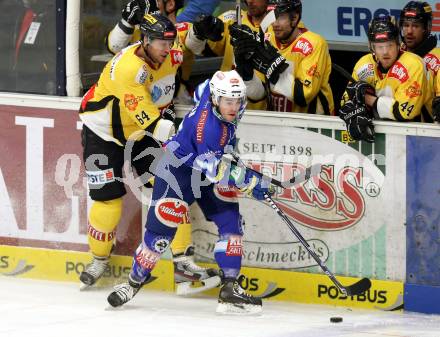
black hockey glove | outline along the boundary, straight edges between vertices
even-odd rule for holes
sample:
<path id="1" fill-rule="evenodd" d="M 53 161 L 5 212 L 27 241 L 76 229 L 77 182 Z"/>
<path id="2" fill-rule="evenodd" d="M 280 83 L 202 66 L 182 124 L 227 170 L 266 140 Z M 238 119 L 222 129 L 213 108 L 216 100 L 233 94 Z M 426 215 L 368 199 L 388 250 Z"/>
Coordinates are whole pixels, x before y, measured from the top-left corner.
<path id="1" fill-rule="evenodd" d="M 236 67 L 236 69 L 235 69 L 243 79 L 244 81 L 248 81 L 252 79 L 253 77 L 253 69 L 252 62 L 247 58 L 245 54 L 236 53 L 236 48 L 234 48 L 234 55 Z"/>
<path id="2" fill-rule="evenodd" d="M 343 105 L 339 111 L 339 115 L 341 119 L 343 119 L 346 124 L 347 130 L 351 137 L 355 140 L 363 140 L 373 144 L 375 138 L 374 127 L 372 119 L 368 117 L 368 113 L 366 109 L 365 105 L 356 105 L 350 100 Z"/>
<path id="3" fill-rule="evenodd" d="M 436 98 L 435 96 L 432 102 L 432 113 L 434 122 L 439 123 L 440 123 L 440 96 L 437 96 Z"/>
<path id="4" fill-rule="evenodd" d="M 145 13 L 147 6 L 146 2 L 149 2 L 146 0 L 132 0 L 126 4 L 122 10 L 122 18 L 126 21 L 131 25 L 136 25 L 140 24 Z"/>
<path id="5" fill-rule="evenodd" d="M 368 94 L 373 95 L 371 96 L 376 96 L 374 87 L 367 83 L 362 81 L 357 81 L 355 82 L 351 82 L 347 85 L 346 90 L 350 100 L 352 100 L 354 104 L 363 105 L 365 105 L 365 95 Z"/>
<path id="6" fill-rule="evenodd" d="M 273 84 L 276 84 L 279 78 L 279 75 L 288 68 L 288 65 L 285 58 L 279 54 L 277 49 L 271 45 L 268 41 L 265 41 L 264 44 L 259 44 L 257 47 L 255 52 L 252 57 L 253 67 L 257 70 L 264 74 L 269 81 Z"/>
<path id="7" fill-rule="evenodd" d="M 174 110 L 174 106 L 173 104 L 169 105 L 169 106 L 162 110 L 161 114 L 163 119 L 169 120 L 173 122 L 175 122 L 174 121 L 176 117 L 176 113 Z"/>
<path id="8" fill-rule="evenodd" d="M 229 25 L 229 30 L 231 38 L 231 42 L 232 46 L 237 47 L 238 47 L 244 42 L 248 44 L 253 42 L 255 46 L 257 43 L 261 43 L 261 38 L 258 33 L 255 32 L 251 30 L 251 28 L 246 25 L 239 25 L 235 23 L 230 26 Z"/>
<path id="9" fill-rule="evenodd" d="M 193 28 L 195 36 L 201 40 L 205 40 L 207 39 L 213 41 L 219 41 L 222 39 L 222 35 L 224 30 L 224 26 L 223 22 L 219 19 L 213 16 L 209 15 L 201 15 L 196 18 L 193 24 Z"/>

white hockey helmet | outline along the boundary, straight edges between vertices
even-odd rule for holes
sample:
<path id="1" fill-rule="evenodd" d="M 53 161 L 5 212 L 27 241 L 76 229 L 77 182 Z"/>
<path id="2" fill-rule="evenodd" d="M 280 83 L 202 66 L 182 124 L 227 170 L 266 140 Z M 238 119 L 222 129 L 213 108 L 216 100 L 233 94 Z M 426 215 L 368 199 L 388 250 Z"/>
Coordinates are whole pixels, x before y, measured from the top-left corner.
<path id="1" fill-rule="evenodd" d="M 219 105 L 221 97 L 234 98 L 241 98 L 241 103 L 237 118 L 237 121 L 241 119 L 245 109 L 247 103 L 246 96 L 246 87 L 244 82 L 240 75 L 234 70 L 230 71 L 217 71 L 213 76 L 209 83 L 210 87 L 210 91 L 214 107 L 213 111 L 219 119 L 223 120 L 223 119 L 220 113 L 217 109 Z"/>

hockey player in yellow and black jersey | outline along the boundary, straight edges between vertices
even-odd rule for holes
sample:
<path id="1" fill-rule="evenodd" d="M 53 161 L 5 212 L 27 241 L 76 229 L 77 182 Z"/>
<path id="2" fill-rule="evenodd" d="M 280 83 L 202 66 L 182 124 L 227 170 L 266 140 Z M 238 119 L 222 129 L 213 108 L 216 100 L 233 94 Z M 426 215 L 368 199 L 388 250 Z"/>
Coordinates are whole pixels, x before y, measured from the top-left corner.
<path id="1" fill-rule="evenodd" d="M 139 41 L 141 33 L 140 34 L 139 24 L 144 14 L 161 14 L 167 17 L 176 25 L 179 42 L 181 43 L 183 51 L 183 61 L 178 73 L 176 80 L 175 102 L 183 104 L 192 104 L 192 99 L 189 94 L 192 90 L 188 81 L 190 77 L 191 72 L 194 61 L 194 55 L 185 45 L 186 35 L 191 26 L 191 23 L 176 23 L 176 12 L 183 7 L 183 0 L 131 0 L 122 8 L 121 18 L 112 30 L 108 34 L 106 38 L 106 45 L 108 50 L 113 54 L 117 53 L 128 45 Z"/>
<path id="2" fill-rule="evenodd" d="M 211 53 L 218 56 L 224 56 L 221 64 L 220 71 L 228 71 L 235 68 L 234 61 L 234 56 L 229 29 L 231 25 L 237 22 L 237 15 L 233 9 L 222 14 L 217 18 L 210 16 L 202 16 L 196 19 L 193 26 L 188 35 L 187 46 L 197 55 L 201 55 L 208 50 L 208 55 Z M 260 24 L 268 12 L 268 0 L 245 0 L 247 6 L 247 10 L 241 10 L 241 16 L 242 24 L 245 25 L 255 32 L 259 32 Z M 248 97 L 248 103 L 247 108 L 251 110 L 253 109 L 262 110 L 266 109 L 266 103 L 264 99 L 254 100 Z M 264 78 L 262 74 L 257 75 Z"/>
<path id="3" fill-rule="evenodd" d="M 298 25 L 301 19 L 302 9 L 302 4 L 300 0 L 278 0 L 273 2 L 276 20 L 272 25 L 273 31 L 266 34 L 264 43 L 254 34 L 246 34 L 246 27 L 233 26 L 230 32 L 233 36 L 234 50 L 237 67 L 242 76 L 248 78 L 247 74 L 254 69 L 266 75 L 263 82 L 254 75 L 250 81 L 246 81 L 249 99 L 260 99 L 266 96 L 266 90 L 270 93 L 268 98 L 270 110 L 286 112 L 301 112 L 319 114 L 334 115 L 334 108 L 332 92 L 328 82 L 331 70 L 331 61 L 327 44 L 324 38 Z"/>
<path id="4" fill-rule="evenodd" d="M 437 37 L 431 34 L 432 21 L 433 15 L 432 8 L 427 2 L 417 1 L 410 1 L 405 6 L 401 12 L 400 17 L 400 26 L 403 42 L 401 48 L 421 56 L 429 73 L 428 81 L 429 87 L 427 94 L 434 96 L 436 92 L 440 91 L 440 87 L 437 87 L 436 80 L 437 74 L 440 67 L 440 48 L 437 47 Z M 432 122 L 432 100 L 429 99 L 422 110 L 421 117 L 421 121 L 426 122 Z"/>
<path id="5" fill-rule="evenodd" d="M 136 19 L 141 32 L 151 40 L 146 46 L 144 36 L 140 42 L 123 49 L 107 64 L 96 87 L 91 89 L 86 95 L 83 103 L 85 112 L 81 114 L 81 118 L 90 129 L 104 140 L 114 142 L 120 145 L 125 145 L 125 141 L 133 132 L 146 127 L 148 131 L 161 133 L 164 128 L 155 128 L 160 109 L 165 112 L 165 116 L 171 116 L 172 112 L 171 106 L 175 92 L 175 78 L 183 59 L 183 52 L 185 48 L 183 44 L 186 34 L 185 24 L 171 26 L 171 21 L 162 16 L 156 14 L 144 16 L 140 19 Z M 207 279 L 216 273 L 212 270 L 201 267 L 193 262 L 194 250 L 191 235 L 191 223 L 185 223 L 180 225 L 175 238 L 171 246 L 175 271 L 176 289 L 177 294 L 188 294 L 188 291 L 197 292 L 204 290 L 204 286 L 196 288 L 188 288 L 193 281 Z M 123 128 L 119 130 L 113 126 L 113 130 L 106 124 L 108 120 L 119 115 L 114 113 L 115 102 L 118 102 Z M 103 251 L 94 251 L 94 240 L 89 237 L 92 252 L 96 257 L 108 256 L 112 243 L 105 243 Z M 134 17 L 148 9 L 132 6 L 137 1 L 131 1 L 123 11 L 131 11 L 129 17 Z M 95 201 L 90 217 L 90 223 L 102 221 L 94 216 L 96 210 L 101 204 Z M 100 225 L 106 228 L 114 228 L 119 221 L 120 212 L 119 210 L 113 222 Z M 144 145 L 155 146 L 145 140 L 135 144 L 134 151 L 141 151 Z M 139 167 L 133 163 L 140 176 L 150 163 L 141 162 Z M 162 33 L 160 27 L 156 27 L 154 20 L 167 23 Z M 153 60 L 149 55 L 158 51 L 160 59 Z M 167 5 L 174 5 L 174 0 L 168 0 Z M 120 197 L 111 203 L 117 203 L 119 208 Z M 83 274 L 84 283 L 95 283 L 87 280 Z M 121 36 L 116 29 L 113 36 Z M 88 107 L 93 107 L 93 113 L 88 112 Z M 120 153 L 119 147 L 111 144 Z M 173 36 L 170 32 L 176 32 L 177 36 Z M 153 12 L 155 7 L 149 7 Z M 121 184 L 115 183 L 118 188 Z M 169 135 L 166 131 L 165 138 Z M 95 103 L 99 101 L 105 103 Z"/>
<path id="6" fill-rule="evenodd" d="M 420 57 L 412 53 L 400 50 L 399 30 L 393 19 L 389 15 L 372 19 L 369 27 L 368 36 L 371 53 L 364 56 L 356 63 L 352 76 L 355 81 L 348 84 L 341 103 L 340 116 L 346 123 L 348 131 L 353 139 L 374 142 L 374 131 L 372 119 L 385 119 L 399 121 L 413 121 L 420 117 L 421 110 L 428 98 L 428 82 L 423 61 Z"/>
<path id="7" fill-rule="evenodd" d="M 182 61 L 182 50 L 176 40 L 177 32 L 173 23 L 164 16 L 157 14 L 145 14 L 139 27 L 142 33 L 141 41 L 122 50 L 106 65 L 97 83 L 84 95 L 80 109 L 80 117 L 83 123 L 82 139 L 84 159 L 92 203 L 89 215 L 88 242 L 93 256 L 92 262 L 80 276 L 82 287 L 93 285 L 102 275 L 107 267 L 115 236 L 116 228 L 120 220 L 122 209 L 122 197 L 126 192 L 122 179 L 122 167 L 126 159 L 124 155 L 131 151 L 130 161 L 145 185 L 151 176 L 150 165 L 153 158 L 149 155 L 138 156 L 145 150 L 159 147 L 157 140 L 164 141 L 174 133 L 174 112 L 171 108 L 173 98 L 175 75 Z M 211 271 L 200 268 L 193 275 L 194 279 L 214 276 L 220 281 L 217 275 L 208 275 Z M 144 136 L 144 130 L 150 132 L 154 137 Z"/>

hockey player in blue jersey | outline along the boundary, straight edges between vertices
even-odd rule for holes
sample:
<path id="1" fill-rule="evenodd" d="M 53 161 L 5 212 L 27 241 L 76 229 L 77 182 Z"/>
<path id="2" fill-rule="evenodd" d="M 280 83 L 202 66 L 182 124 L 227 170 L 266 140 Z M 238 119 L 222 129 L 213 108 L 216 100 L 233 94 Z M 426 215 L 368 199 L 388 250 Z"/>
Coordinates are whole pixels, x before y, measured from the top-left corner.
<path id="1" fill-rule="evenodd" d="M 171 242 L 179 224 L 184 222 L 188 216 L 189 206 L 196 200 L 207 219 L 214 222 L 218 228 L 219 237 L 214 250 L 215 259 L 219 267 L 222 283 L 219 295 L 217 311 L 221 313 L 234 312 L 260 312 L 262 308 L 262 300 L 245 293 L 238 278 L 241 266 L 242 252 L 242 221 L 239 211 L 239 205 L 236 199 L 225 201 L 216 196 L 214 184 L 234 188 L 258 200 L 264 200 L 264 193 L 272 194 L 272 187 L 256 173 L 221 159 L 228 147 L 234 147 L 236 140 L 235 136 L 237 125 L 244 112 L 246 104 L 246 88 L 242 79 L 235 70 L 225 72 L 217 71 L 212 78 L 199 86 L 195 94 L 196 106 L 184 119 L 176 135 L 166 142 L 164 154 L 159 161 L 155 170 L 156 177 L 150 206 L 148 211 L 145 234 L 143 240 L 135 252 L 131 271 L 127 283 L 116 286 L 114 291 L 108 296 L 108 302 L 114 307 L 120 306 L 132 299 L 149 278 L 154 267 Z"/>

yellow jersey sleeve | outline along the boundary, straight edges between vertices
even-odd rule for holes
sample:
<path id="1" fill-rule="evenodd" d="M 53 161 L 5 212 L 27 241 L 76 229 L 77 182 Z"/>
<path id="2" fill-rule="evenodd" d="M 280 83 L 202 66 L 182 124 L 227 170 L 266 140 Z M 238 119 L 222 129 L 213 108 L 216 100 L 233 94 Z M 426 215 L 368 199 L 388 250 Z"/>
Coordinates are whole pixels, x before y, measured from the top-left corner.
<path id="1" fill-rule="evenodd" d="M 295 79 L 300 81 L 302 84 L 303 96 L 307 106 L 318 94 L 322 87 L 323 81 L 328 81 L 331 67 L 330 57 L 327 43 L 320 35 L 310 32 L 306 32 L 296 42 L 292 50 L 293 53 L 297 53 L 300 57 L 300 61 L 295 66 Z"/>

